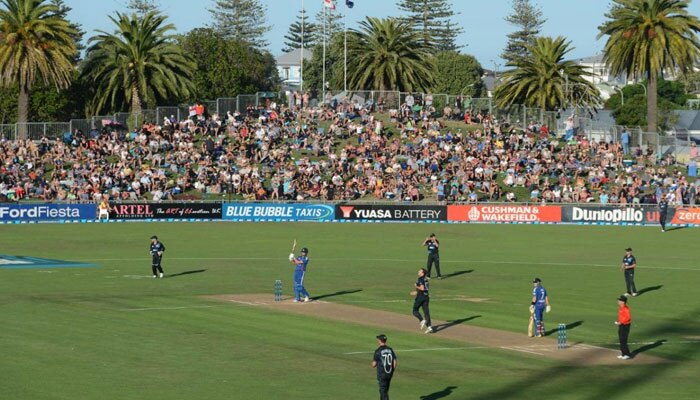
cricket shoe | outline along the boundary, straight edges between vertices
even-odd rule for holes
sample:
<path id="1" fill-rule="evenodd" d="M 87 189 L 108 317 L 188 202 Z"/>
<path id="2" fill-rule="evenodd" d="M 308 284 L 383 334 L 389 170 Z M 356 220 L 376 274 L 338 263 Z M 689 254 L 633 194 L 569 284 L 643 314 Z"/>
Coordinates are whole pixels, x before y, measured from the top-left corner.
<path id="1" fill-rule="evenodd" d="M 420 325 L 420 329 L 422 330 L 424 329 L 426 325 L 426 321 L 425 320 L 421 320 Z"/>
<path id="2" fill-rule="evenodd" d="M 304 299 L 304 302 L 309 302 L 311 301 L 309 297 L 307 295 Z"/>
<path id="3" fill-rule="evenodd" d="M 632 358 L 628 355 L 625 355 L 620 358 L 623 360 L 628 360 Z"/>
<path id="4" fill-rule="evenodd" d="M 157 278 L 157 275 L 153 275 L 153 278 Z"/>
<path id="5" fill-rule="evenodd" d="M 425 331 L 426 334 L 434 333 L 434 331 L 432 327 L 430 326 L 429 325 Z"/>
<path id="6" fill-rule="evenodd" d="M 164 273 L 161 272 L 159 275 L 160 278 L 163 278 L 164 277 Z"/>
<path id="7" fill-rule="evenodd" d="M 631 294 L 633 295 L 631 296 L 635 297 L 639 295 L 639 293 L 637 292 L 635 292 Z"/>
<path id="8" fill-rule="evenodd" d="M 621 355 L 618 355 L 617 358 L 619 359 L 621 359 L 625 356 Z"/>
<path id="9" fill-rule="evenodd" d="M 297 303 L 301 301 L 298 299 L 294 299 L 293 302 L 296 303 Z"/>

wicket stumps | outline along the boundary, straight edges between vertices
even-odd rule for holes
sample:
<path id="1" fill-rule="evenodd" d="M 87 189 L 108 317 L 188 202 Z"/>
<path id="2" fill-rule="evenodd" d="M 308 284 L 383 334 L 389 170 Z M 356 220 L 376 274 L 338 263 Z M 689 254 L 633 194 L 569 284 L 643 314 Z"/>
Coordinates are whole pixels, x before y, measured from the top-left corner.
<path id="1" fill-rule="evenodd" d="M 558 347 L 559 349 L 563 349 L 567 347 L 567 329 L 566 324 L 559 324 L 558 327 Z"/>
<path id="2" fill-rule="evenodd" d="M 275 301 L 277 302 L 282 301 L 282 281 L 280 280 L 275 280 L 274 287 L 274 291 Z"/>

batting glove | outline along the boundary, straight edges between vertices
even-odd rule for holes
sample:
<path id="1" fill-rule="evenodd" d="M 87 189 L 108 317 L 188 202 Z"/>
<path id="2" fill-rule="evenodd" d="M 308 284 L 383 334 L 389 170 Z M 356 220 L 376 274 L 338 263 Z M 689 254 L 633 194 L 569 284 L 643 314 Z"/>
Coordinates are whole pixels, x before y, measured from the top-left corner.
<path id="1" fill-rule="evenodd" d="M 551 310 L 551 307 L 552 306 L 548 305 L 546 307 L 546 311 L 548 314 Z"/>
<path id="2" fill-rule="evenodd" d="M 529 308 L 530 313 L 534 313 L 535 309 L 535 306 L 534 305 L 530 305 Z"/>
<path id="3" fill-rule="evenodd" d="M 292 261 L 294 260 L 294 255 L 295 254 L 291 253 L 289 255 L 289 260 Z"/>

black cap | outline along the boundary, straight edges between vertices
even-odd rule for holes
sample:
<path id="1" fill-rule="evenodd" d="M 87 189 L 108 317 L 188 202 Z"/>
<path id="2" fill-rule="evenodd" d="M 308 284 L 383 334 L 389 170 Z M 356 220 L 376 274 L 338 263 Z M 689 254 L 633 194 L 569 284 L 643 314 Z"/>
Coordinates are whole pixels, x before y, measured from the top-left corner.
<path id="1" fill-rule="evenodd" d="M 387 336 L 384 334 L 380 334 L 376 336 L 376 340 L 377 339 L 381 341 L 386 342 L 387 340 Z"/>
<path id="2" fill-rule="evenodd" d="M 304 247 L 304 248 L 301 249 L 301 252 L 304 253 L 308 253 L 308 249 Z"/>
<path id="3" fill-rule="evenodd" d="M 627 302 L 627 297 L 623 295 L 619 296 L 617 300 L 621 301 L 625 303 Z"/>
<path id="4" fill-rule="evenodd" d="M 540 283 L 541 281 L 541 279 L 539 278 L 535 278 L 533 281 L 533 283 Z"/>
<path id="5" fill-rule="evenodd" d="M 435 233 L 431 233 L 430 237 L 435 237 L 436 236 Z"/>
<path id="6" fill-rule="evenodd" d="M 150 239 L 154 239 L 158 240 L 158 237 L 155 235 L 154 235 L 150 237 L 152 238 Z"/>
<path id="7" fill-rule="evenodd" d="M 629 247 L 625 249 L 625 251 L 630 252 L 632 251 L 632 248 L 629 248 Z"/>

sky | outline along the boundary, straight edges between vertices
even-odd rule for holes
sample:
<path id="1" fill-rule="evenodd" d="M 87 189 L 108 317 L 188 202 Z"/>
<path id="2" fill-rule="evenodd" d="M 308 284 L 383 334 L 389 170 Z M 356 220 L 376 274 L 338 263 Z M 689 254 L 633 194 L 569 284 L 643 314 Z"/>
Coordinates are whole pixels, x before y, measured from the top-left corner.
<path id="1" fill-rule="evenodd" d="M 454 18 L 464 29 L 464 33 L 457 39 L 457 44 L 464 46 L 461 51 L 476 57 L 484 68 L 494 69 L 504 68 L 500 55 L 507 41 L 506 35 L 516 29 L 503 20 L 512 12 L 512 0 L 451 0 L 455 11 L 460 14 Z M 574 48 L 569 54 L 569 58 L 581 58 L 599 54 L 602 50 L 605 38 L 597 39 L 598 27 L 605 19 L 604 15 L 609 6 L 609 0 L 531 0 L 542 10 L 546 20 L 541 34 L 549 36 L 565 36 Z M 267 20 L 273 29 L 266 35 L 270 44 L 267 50 L 276 56 L 280 55 L 286 32 L 303 6 L 312 18 L 323 8 L 323 0 L 261 0 L 268 8 Z M 125 11 L 129 0 L 63 0 L 73 9 L 69 16 L 72 21 L 81 24 L 88 38 L 95 34 L 96 29 L 113 31 L 112 24 L 108 17 L 116 11 Z M 167 14 L 179 33 L 184 33 L 194 28 L 206 26 L 212 23 L 211 15 L 208 10 L 214 7 L 214 0 L 157 0 L 162 11 Z M 347 9 L 344 0 L 337 0 L 337 12 L 346 13 L 347 26 L 351 28 L 367 16 L 380 17 L 399 16 L 400 12 L 396 6 L 397 0 L 354 0 L 355 8 Z M 700 0 L 692 0 L 688 11 L 694 15 L 700 15 Z"/>

